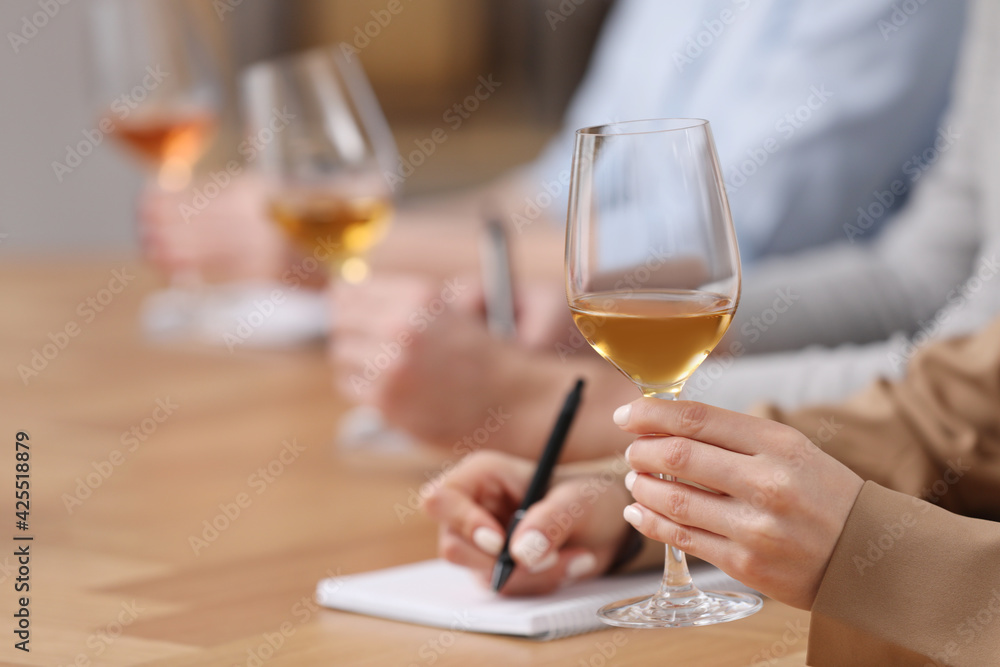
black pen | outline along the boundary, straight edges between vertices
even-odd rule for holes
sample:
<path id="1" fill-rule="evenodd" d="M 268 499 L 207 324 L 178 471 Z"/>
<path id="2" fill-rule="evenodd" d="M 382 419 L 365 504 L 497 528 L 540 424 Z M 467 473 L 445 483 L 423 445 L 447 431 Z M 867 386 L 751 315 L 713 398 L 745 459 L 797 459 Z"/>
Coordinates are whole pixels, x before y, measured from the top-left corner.
<path id="1" fill-rule="evenodd" d="M 584 380 L 579 378 L 567 397 L 542 454 L 526 494 L 519 509 L 513 515 L 507 528 L 504 544 L 492 574 L 491 585 L 494 591 L 500 591 L 510 576 L 515 565 L 509 551 L 510 538 L 529 507 L 542 498 L 546 493 L 548 485 L 580 403 Z"/>

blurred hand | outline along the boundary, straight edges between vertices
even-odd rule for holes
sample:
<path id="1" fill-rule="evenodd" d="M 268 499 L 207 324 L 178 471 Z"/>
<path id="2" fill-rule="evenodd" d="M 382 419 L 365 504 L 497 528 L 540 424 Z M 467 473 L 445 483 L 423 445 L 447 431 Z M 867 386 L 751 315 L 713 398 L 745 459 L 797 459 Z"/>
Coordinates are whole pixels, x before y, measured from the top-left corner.
<path id="1" fill-rule="evenodd" d="M 633 472 L 625 480 L 637 502 L 625 509 L 625 518 L 647 537 L 672 545 L 716 565 L 735 578 L 773 598 L 799 608 L 810 609 L 831 556 L 863 482 L 853 471 L 823 452 L 798 431 L 781 424 L 692 402 L 641 399 L 619 409 L 613 417 L 623 430 L 639 436 L 626 453 Z M 675 476 L 721 492 L 721 496 L 678 482 L 668 482 L 653 476 L 654 472 Z"/>
<path id="2" fill-rule="evenodd" d="M 333 325 L 329 353 L 334 364 L 337 388 L 349 399 L 378 407 L 389 422 L 430 443 L 445 444 L 480 427 L 491 404 L 488 390 L 496 371 L 494 350 L 505 346 L 490 337 L 480 314 L 475 309 L 472 285 L 468 278 L 454 278 L 441 282 L 410 275 L 377 275 L 359 286 L 338 282 L 332 287 Z"/>
<path id="3" fill-rule="evenodd" d="M 499 341 L 490 336 L 482 312 L 482 295 L 469 278 L 455 278 L 439 281 L 419 277 L 379 273 L 363 285 L 334 284 L 332 291 L 332 334 L 329 350 L 338 390 L 350 400 L 377 407 L 389 423 L 430 444 L 467 452 L 473 435 L 473 447 L 495 449 L 536 459 L 565 395 L 577 377 L 583 376 L 590 380 L 576 426 L 572 430 L 564 454 L 565 461 L 606 457 L 624 449 L 626 441 L 608 418 L 612 408 L 634 392 L 633 385 L 593 354 L 570 356 L 565 361 L 551 353 L 531 350 L 516 342 Z"/>
<path id="4" fill-rule="evenodd" d="M 621 517 L 622 508 L 630 501 L 618 478 L 585 475 L 557 475 L 547 495 L 528 510 L 512 536 L 511 553 L 517 565 L 502 592 L 506 595 L 546 594 L 569 581 L 597 576 L 609 568 L 629 529 Z M 443 558 L 473 570 L 485 586 L 489 585 L 496 559 L 502 548 L 507 524 L 525 494 L 535 467 L 534 462 L 495 452 L 478 452 L 467 457 L 447 474 L 424 502 L 425 511 L 440 523 L 439 550 Z"/>
<path id="5" fill-rule="evenodd" d="M 569 343 L 571 334 L 578 334 L 567 303 L 565 288 L 560 282 L 533 281 L 517 288 L 514 292 L 516 329 L 516 343 L 526 349 L 550 353 L 554 351 L 558 342 Z M 482 284 L 472 280 L 471 287 L 463 296 L 461 303 L 464 309 L 477 314 L 485 323 L 487 312 L 486 300 Z"/>
<path id="6" fill-rule="evenodd" d="M 141 197 L 139 207 L 142 247 L 146 258 L 168 275 L 196 272 L 211 281 L 258 279 L 277 279 L 286 270 L 290 258 L 288 245 L 280 231 L 267 217 L 262 187 L 253 176 L 239 175 L 223 188 L 203 183 L 182 192 L 170 193 L 150 186 Z M 218 193 L 210 200 L 205 193 Z"/>

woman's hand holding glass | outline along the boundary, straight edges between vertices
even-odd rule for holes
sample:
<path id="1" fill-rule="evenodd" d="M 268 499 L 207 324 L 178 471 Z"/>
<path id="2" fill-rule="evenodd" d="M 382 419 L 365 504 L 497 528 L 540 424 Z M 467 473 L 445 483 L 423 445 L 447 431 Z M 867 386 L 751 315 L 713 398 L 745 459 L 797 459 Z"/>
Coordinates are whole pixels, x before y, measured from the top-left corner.
<path id="1" fill-rule="evenodd" d="M 835 546 L 863 482 L 858 475 L 822 451 L 804 435 L 790 427 L 778 423 L 693 402 L 670 402 L 644 398 L 616 410 L 615 421 L 624 430 L 638 436 L 625 455 L 633 471 L 625 480 L 636 501 L 625 510 L 625 518 L 647 537 L 683 548 L 685 552 L 714 564 L 735 578 L 777 600 L 802 609 L 810 609 Z M 660 479 L 655 475 L 675 476 L 718 491 L 714 493 L 679 482 Z"/>

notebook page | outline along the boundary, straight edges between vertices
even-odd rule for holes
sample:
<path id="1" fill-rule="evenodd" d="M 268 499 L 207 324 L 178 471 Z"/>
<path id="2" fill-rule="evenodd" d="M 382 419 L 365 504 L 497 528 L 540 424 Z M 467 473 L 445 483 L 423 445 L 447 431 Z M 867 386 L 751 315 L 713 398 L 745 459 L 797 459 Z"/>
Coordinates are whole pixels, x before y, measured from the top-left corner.
<path id="1" fill-rule="evenodd" d="M 659 584 L 660 572 L 587 580 L 564 588 L 548 596 L 513 598 L 502 597 L 484 588 L 467 569 L 436 559 L 378 571 L 320 581 L 317 590 L 317 601 L 327 607 L 401 621 L 451 629 L 549 639 L 597 629 L 604 626 L 595 616 L 596 610 L 603 605 L 620 599 L 652 593 Z M 715 589 L 748 590 L 710 565 L 700 564 L 693 569 L 696 582 Z"/>

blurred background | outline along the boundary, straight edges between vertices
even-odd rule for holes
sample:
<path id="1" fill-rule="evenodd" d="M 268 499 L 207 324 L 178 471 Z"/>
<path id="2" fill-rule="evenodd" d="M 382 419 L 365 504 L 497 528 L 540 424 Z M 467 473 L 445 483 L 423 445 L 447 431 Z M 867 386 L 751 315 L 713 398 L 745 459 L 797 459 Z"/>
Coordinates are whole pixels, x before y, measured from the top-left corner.
<path id="1" fill-rule="evenodd" d="M 405 195 L 419 195 L 481 183 L 535 156 L 556 127 L 572 92 L 582 76 L 599 29 L 612 0 L 401 0 L 399 14 L 387 14 L 385 0 L 197 0 L 208 28 L 216 34 L 229 84 L 246 64 L 305 47 L 341 41 L 358 47 L 359 57 L 382 104 L 401 151 L 443 124 L 442 115 L 472 92 L 479 76 L 491 76 L 503 85 L 405 182 Z M 38 0 L 9 0 L 0 5 L 0 25 L 4 26 L 10 51 L 0 61 L 0 78 L 6 83 L 0 125 L 10 129 L 0 136 L 0 197 L 4 203 L 0 231 L 0 254 L 68 251 L 112 255 L 136 247 L 135 205 L 144 174 L 116 143 L 104 141 L 60 182 L 53 168 L 97 123 L 91 82 L 86 0 L 73 2 L 51 1 L 50 16 L 42 14 L 31 28 L 26 22 L 44 10 Z M 202 170 L 232 157 L 241 129 L 235 104 L 230 96 L 224 125 Z M 570 11 L 574 20 L 550 20 Z M 25 43 L 10 34 L 31 35 Z"/>

